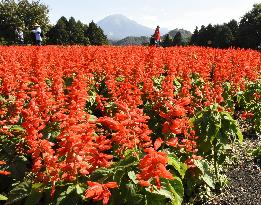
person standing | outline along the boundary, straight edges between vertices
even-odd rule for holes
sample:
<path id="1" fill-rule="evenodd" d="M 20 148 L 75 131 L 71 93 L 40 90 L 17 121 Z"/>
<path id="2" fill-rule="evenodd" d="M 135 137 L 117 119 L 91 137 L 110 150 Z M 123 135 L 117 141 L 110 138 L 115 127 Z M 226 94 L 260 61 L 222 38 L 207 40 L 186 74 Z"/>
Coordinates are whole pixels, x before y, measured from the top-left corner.
<path id="1" fill-rule="evenodd" d="M 35 41 L 36 45 L 39 45 L 39 47 L 42 43 L 42 39 L 41 34 L 42 32 L 39 24 L 35 23 L 37 24 L 34 25 L 35 29 L 31 31 L 35 34 Z"/>
<path id="2" fill-rule="evenodd" d="M 157 26 L 154 33 L 154 37 L 155 45 L 158 46 L 160 45 L 160 29 L 159 31 L 160 27 L 158 26 Z"/>
<path id="3" fill-rule="evenodd" d="M 16 40 L 18 44 L 19 45 L 23 45 L 24 43 L 24 34 L 21 27 L 17 27 L 15 31 Z"/>

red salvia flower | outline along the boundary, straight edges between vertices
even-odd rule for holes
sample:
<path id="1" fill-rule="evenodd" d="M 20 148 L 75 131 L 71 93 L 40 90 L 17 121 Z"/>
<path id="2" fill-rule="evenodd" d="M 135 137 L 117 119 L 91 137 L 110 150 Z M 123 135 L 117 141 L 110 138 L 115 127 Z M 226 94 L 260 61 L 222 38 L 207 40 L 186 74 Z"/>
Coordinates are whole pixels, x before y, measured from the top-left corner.
<path id="1" fill-rule="evenodd" d="M 0 175 L 7 175 L 11 174 L 11 172 L 5 171 L 1 171 L 0 169 Z"/>
<path id="2" fill-rule="evenodd" d="M 104 205 L 108 204 L 110 196 L 111 196 L 111 191 L 110 193 L 109 189 L 117 188 L 118 186 L 116 182 L 109 182 L 105 184 L 101 184 L 97 182 L 93 182 L 89 181 L 87 183 L 89 187 L 86 191 L 85 193 L 85 197 L 93 199 L 94 201 L 98 201 L 102 200 Z"/>
<path id="3" fill-rule="evenodd" d="M 156 182 L 156 185 L 159 189 L 161 186 L 160 178 L 173 179 L 173 175 L 166 169 L 166 166 L 168 161 L 166 153 L 162 152 L 158 152 L 154 149 L 152 148 L 148 148 L 144 150 L 147 154 L 144 158 L 140 160 L 139 168 L 141 171 L 137 176 L 138 180 L 142 180 L 140 182 L 141 185 L 145 186 L 149 185 L 148 179 L 154 178 Z"/>

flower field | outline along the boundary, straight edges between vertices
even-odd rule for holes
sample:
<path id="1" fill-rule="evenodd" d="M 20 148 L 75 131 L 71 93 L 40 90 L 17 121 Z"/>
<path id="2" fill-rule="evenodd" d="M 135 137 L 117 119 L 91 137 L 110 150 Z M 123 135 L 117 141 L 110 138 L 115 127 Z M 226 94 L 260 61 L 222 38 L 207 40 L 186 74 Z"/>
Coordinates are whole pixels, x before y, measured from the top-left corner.
<path id="1" fill-rule="evenodd" d="M 261 53 L 253 50 L 217 49 L 198 47 L 177 47 L 167 48 L 145 47 L 76 47 L 63 47 L 48 46 L 44 47 L 0 47 L 0 199 L 7 204 L 125 204 L 180 204 L 193 198 L 201 186 L 214 191 L 220 183 L 222 165 L 229 156 L 230 144 L 243 141 L 242 131 L 238 123 L 238 119 L 247 121 L 256 134 L 261 132 L 261 81 Z"/>

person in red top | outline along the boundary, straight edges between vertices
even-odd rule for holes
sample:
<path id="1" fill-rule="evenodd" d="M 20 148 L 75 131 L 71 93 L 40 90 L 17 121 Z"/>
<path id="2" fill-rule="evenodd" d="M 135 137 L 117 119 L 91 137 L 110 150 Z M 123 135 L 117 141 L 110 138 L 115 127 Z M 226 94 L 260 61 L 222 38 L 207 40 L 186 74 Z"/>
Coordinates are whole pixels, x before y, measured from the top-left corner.
<path id="1" fill-rule="evenodd" d="M 154 35 L 155 45 L 158 46 L 159 46 L 160 42 L 160 33 L 159 28 L 161 27 L 157 26 L 157 29 L 156 27 Z"/>

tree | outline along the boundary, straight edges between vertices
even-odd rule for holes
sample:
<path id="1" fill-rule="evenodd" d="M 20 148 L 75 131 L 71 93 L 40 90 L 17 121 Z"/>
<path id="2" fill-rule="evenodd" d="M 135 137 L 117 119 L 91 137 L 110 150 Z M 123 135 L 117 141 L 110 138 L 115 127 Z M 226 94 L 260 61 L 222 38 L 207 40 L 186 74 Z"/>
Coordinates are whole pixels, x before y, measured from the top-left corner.
<path id="1" fill-rule="evenodd" d="M 170 38 L 170 34 L 166 34 L 163 39 L 162 44 L 163 47 L 168 47 L 172 46 L 173 42 L 171 36 Z"/>
<path id="2" fill-rule="evenodd" d="M 27 0 L 17 0 L 19 1 L 11 0 L 1 0 L 0 3 L 0 38 L 5 40 L 7 44 L 12 44 L 15 40 L 15 36 L 14 32 L 17 27 L 22 27 L 24 31 L 25 35 L 25 40 L 30 43 L 32 42 L 32 39 L 30 38 L 34 23 L 38 23 L 41 27 L 44 33 L 49 29 L 48 7 L 44 4 L 40 3 L 40 1 L 34 1 L 30 2 Z"/>
<path id="3" fill-rule="evenodd" d="M 202 25 L 199 31 L 199 32 L 197 40 L 197 45 L 202 46 L 206 46 L 207 44 L 207 39 L 206 41 L 207 36 L 205 35 L 206 31 L 205 33 L 206 29 L 207 28 L 203 25 Z"/>
<path id="4" fill-rule="evenodd" d="M 193 45 L 198 45 L 198 41 L 199 35 L 198 27 L 197 26 L 193 33 L 191 37 L 190 44 Z"/>
<path id="5" fill-rule="evenodd" d="M 182 37 L 180 32 L 177 32 L 173 39 L 173 45 L 176 46 L 183 44 L 182 43 Z"/>
<path id="6" fill-rule="evenodd" d="M 154 36 L 151 36 L 149 41 L 149 45 L 152 46 L 156 45 L 155 44 L 155 41 Z"/>
<path id="7" fill-rule="evenodd" d="M 210 23 L 206 28 L 205 32 L 206 40 L 206 44 L 204 45 L 208 46 L 212 46 L 212 44 L 214 40 L 216 33 L 216 29 L 214 25 L 213 27 Z"/>
<path id="8" fill-rule="evenodd" d="M 232 33 L 233 39 L 231 43 L 231 46 L 238 46 L 238 41 L 237 43 L 239 29 L 238 22 L 235 20 L 233 19 L 226 24 L 230 29 Z"/>
<path id="9" fill-rule="evenodd" d="M 51 28 L 47 34 L 48 39 L 47 43 L 50 44 L 61 45 L 65 45 L 69 44 L 69 38 L 68 27 L 68 23 L 67 19 L 63 16 L 57 21 L 56 25 L 55 25 Z"/>
<path id="10" fill-rule="evenodd" d="M 82 21 L 77 21 L 77 23 L 73 17 L 71 17 L 68 22 L 69 41 L 69 44 L 73 45 L 74 44 L 88 45 L 89 44 L 89 40 L 87 36 L 85 35 L 85 31 L 84 29 L 86 28 L 83 23 L 80 22 Z"/>
<path id="11" fill-rule="evenodd" d="M 106 35 L 102 32 L 104 31 L 99 27 L 92 21 L 89 25 L 86 31 L 86 35 L 89 39 L 91 45 L 107 45 L 108 43 L 108 42 Z"/>
<path id="12" fill-rule="evenodd" d="M 239 24 L 238 41 L 241 47 L 245 48 L 249 48 L 256 49 L 261 45 L 261 4 L 255 4 L 253 7 L 253 9 L 245 14 L 242 18 Z"/>
<path id="13" fill-rule="evenodd" d="M 218 25 L 214 28 L 216 28 L 216 31 L 215 36 L 213 42 L 213 46 L 219 48 L 227 48 L 231 46 L 234 39 L 233 36 L 231 29 L 225 24 L 223 25 Z"/>
<path id="14" fill-rule="evenodd" d="M 199 29 L 198 41 L 198 45 L 203 46 L 212 46 L 212 43 L 214 39 L 215 35 L 215 27 L 213 27 L 210 23 L 207 27 L 203 26 L 202 25 L 200 31 Z"/>
<path id="15" fill-rule="evenodd" d="M 85 30 L 87 29 L 87 26 L 82 23 L 81 21 L 76 21 L 72 16 L 68 21 L 63 15 L 57 22 L 50 30 L 47 35 L 48 37 L 48 44 L 68 45 L 73 45 L 77 44 L 82 45 L 89 45 L 90 43 L 88 38 L 85 34 Z"/>

